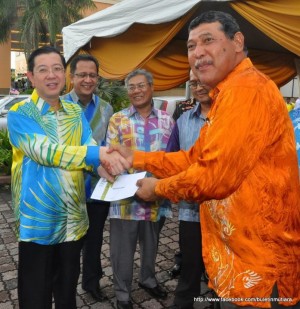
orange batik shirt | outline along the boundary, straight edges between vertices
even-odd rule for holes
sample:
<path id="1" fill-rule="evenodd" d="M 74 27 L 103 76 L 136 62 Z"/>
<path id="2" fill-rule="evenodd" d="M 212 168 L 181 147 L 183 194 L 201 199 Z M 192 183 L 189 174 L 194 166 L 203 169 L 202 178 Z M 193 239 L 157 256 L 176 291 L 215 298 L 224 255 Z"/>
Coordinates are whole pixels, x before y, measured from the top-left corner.
<path id="1" fill-rule="evenodd" d="M 283 99 L 275 84 L 267 77 L 254 68 L 249 58 L 245 58 L 212 92 L 213 103 L 206 125 L 202 128 L 200 137 L 189 151 L 180 151 L 176 153 L 158 152 L 154 153 L 134 152 L 134 168 L 149 171 L 161 178 L 155 189 L 156 194 L 177 202 L 181 199 L 199 201 L 202 233 L 203 255 L 211 285 L 219 296 L 237 304 L 266 308 L 270 307 L 269 297 L 276 282 L 279 290 L 279 297 L 284 298 L 281 304 L 289 306 L 300 301 L 300 194 L 298 168 L 293 128 Z"/>

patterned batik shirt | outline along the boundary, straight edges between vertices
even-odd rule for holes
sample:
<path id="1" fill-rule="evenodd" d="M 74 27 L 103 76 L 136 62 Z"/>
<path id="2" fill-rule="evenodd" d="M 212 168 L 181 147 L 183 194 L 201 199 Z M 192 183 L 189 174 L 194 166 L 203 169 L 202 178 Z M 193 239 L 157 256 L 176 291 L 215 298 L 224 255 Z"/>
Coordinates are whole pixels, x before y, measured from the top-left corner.
<path id="1" fill-rule="evenodd" d="M 205 123 L 206 119 L 201 113 L 201 106 L 198 101 L 192 109 L 184 112 L 177 120 L 169 140 L 166 151 L 169 152 L 174 152 L 178 151 L 182 149 L 187 150 L 193 145 L 198 138 L 202 127 Z M 197 203 L 189 202 L 182 200 L 178 202 L 179 213 L 178 214 L 178 219 L 182 221 L 193 222 L 200 222 L 199 211 L 199 204 Z"/>
<path id="2" fill-rule="evenodd" d="M 61 99 L 61 107 L 56 111 L 34 91 L 30 99 L 16 104 L 12 108 L 8 113 L 8 127 L 10 140 L 13 148 L 12 187 L 12 202 L 17 224 L 16 232 L 20 241 L 33 242 L 46 245 L 77 240 L 84 236 L 88 228 L 88 219 L 86 209 L 83 173 L 83 169 L 94 170 L 99 164 L 99 149 L 92 137 L 92 133 L 87 121 L 78 105 Z"/>
<path id="3" fill-rule="evenodd" d="M 233 71 L 210 92 L 213 102 L 206 121 L 194 146 L 187 151 L 172 153 L 159 152 L 147 153 L 135 151 L 134 155 L 133 168 L 149 171 L 161 178 L 156 184 L 155 193 L 176 202 L 183 199 L 200 202 L 200 210 L 202 238 L 202 252 L 210 285 L 220 297 L 226 298 L 240 306 L 249 306 L 263 308 L 271 308 L 270 297 L 273 286 L 277 284 L 281 306 L 291 306 L 300 301 L 300 206 L 300 194 L 299 175 L 294 132 L 283 98 L 274 82 L 255 68 L 250 59 L 246 58 L 237 65 Z"/>
<path id="4" fill-rule="evenodd" d="M 174 124 L 174 121 L 171 116 L 164 111 L 153 108 L 151 114 L 145 119 L 137 112 L 133 106 L 129 107 L 113 115 L 108 126 L 107 137 L 107 145 L 114 145 L 121 144 L 132 149 L 137 149 L 149 152 L 152 151 L 165 150 Z M 141 220 L 157 222 L 161 216 L 170 217 L 171 208 L 160 207 L 160 203 L 156 202 L 143 202 L 140 200 L 136 200 L 135 197 L 119 201 L 115 201 L 111 203 L 109 214 L 110 218 L 116 218 L 130 220 Z"/>

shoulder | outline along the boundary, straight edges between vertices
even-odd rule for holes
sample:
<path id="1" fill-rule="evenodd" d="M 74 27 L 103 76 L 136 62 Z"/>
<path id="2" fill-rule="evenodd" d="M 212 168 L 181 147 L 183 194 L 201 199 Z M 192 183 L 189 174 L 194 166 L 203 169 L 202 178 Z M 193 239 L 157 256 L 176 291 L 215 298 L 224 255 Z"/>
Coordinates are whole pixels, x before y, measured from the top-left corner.
<path id="1" fill-rule="evenodd" d="M 115 113 L 111 116 L 111 119 L 115 120 L 125 118 L 125 117 L 128 118 L 129 113 L 130 115 L 130 110 L 129 112 L 128 108 L 121 110 Z"/>
<path id="2" fill-rule="evenodd" d="M 192 109 L 184 111 L 177 120 L 177 124 L 178 122 L 179 124 L 186 121 L 190 119 L 192 115 L 195 111 L 195 110 L 193 107 Z"/>
<path id="3" fill-rule="evenodd" d="M 254 66 L 249 58 L 247 58 L 242 61 L 228 77 L 225 81 L 224 86 L 230 90 L 234 90 L 235 88 L 240 89 L 247 89 L 247 91 L 255 90 L 260 91 L 262 88 L 276 86 L 274 82 L 266 75 Z M 260 87 L 256 87 L 259 83 Z"/>
<path id="4" fill-rule="evenodd" d="M 104 107 L 104 108 L 113 110 L 113 108 L 110 103 L 101 98 L 97 95 L 95 95 L 95 98 L 98 98 L 96 99 L 98 103 L 99 101 L 100 106 Z"/>
<path id="5" fill-rule="evenodd" d="M 34 104 L 34 103 L 31 99 L 30 97 L 26 99 L 18 102 L 13 105 L 9 110 L 10 111 L 16 111 L 20 108 L 18 107 L 21 107 L 27 104 Z"/>
<path id="6" fill-rule="evenodd" d="M 61 100 L 69 101 L 72 102 L 76 103 L 78 102 L 78 98 L 74 90 L 71 91 L 61 96 L 60 95 Z"/>

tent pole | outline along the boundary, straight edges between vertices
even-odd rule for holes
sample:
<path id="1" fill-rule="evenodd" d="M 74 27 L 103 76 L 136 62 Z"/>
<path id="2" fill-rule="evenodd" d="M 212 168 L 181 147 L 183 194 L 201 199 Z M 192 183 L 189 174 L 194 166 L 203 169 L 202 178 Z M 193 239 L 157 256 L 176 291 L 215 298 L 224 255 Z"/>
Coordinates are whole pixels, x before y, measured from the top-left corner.
<path id="1" fill-rule="evenodd" d="M 190 99 L 191 94 L 190 93 L 189 82 L 187 81 L 185 85 L 185 95 L 186 99 Z"/>
<path id="2" fill-rule="evenodd" d="M 297 72 L 298 80 L 298 97 L 300 97 L 300 61 L 299 59 L 295 59 L 295 64 Z"/>

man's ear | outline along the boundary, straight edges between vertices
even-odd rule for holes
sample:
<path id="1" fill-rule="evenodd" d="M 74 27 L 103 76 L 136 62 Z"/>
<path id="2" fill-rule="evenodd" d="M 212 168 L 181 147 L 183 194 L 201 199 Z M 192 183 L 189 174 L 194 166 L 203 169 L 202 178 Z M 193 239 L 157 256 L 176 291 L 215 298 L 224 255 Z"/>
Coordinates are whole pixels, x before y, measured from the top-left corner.
<path id="1" fill-rule="evenodd" d="M 74 82 L 73 83 L 74 76 L 71 72 L 69 75 L 70 83 L 73 84 Z"/>
<path id="2" fill-rule="evenodd" d="M 28 71 L 26 75 L 27 75 L 27 77 L 30 81 L 33 87 L 35 86 L 34 83 L 33 72 L 29 71 Z"/>
<path id="3" fill-rule="evenodd" d="M 239 52 L 243 51 L 244 49 L 244 35 L 240 32 L 236 32 L 234 36 L 234 40 L 236 47 L 236 51 Z"/>

